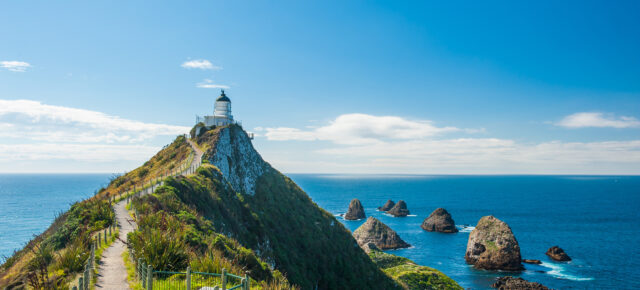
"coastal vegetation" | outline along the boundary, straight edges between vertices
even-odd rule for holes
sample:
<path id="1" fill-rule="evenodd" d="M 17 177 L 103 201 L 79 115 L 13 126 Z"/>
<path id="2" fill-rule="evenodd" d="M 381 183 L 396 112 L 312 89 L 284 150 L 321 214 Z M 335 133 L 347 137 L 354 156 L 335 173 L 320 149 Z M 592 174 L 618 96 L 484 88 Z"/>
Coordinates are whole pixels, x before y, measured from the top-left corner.
<path id="1" fill-rule="evenodd" d="M 402 257 L 390 254 L 374 249 L 368 253 L 372 260 L 386 273 L 396 280 L 406 289 L 464 289 L 455 282 L 455 281 L 436 269 L 424 266 L 418 265 L 409 259 Z"/>

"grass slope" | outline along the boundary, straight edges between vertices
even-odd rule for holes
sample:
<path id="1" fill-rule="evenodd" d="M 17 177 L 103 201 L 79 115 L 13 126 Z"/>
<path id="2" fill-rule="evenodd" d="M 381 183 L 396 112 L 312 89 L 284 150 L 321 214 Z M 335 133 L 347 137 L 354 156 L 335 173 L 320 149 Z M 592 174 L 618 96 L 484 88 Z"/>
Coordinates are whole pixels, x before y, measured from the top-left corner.
<path id="1" fill-rule="evenodd" d="M 140 235 L 149 227 L 149 238 L 161 238 L 154 230 L 161 230 L 167 239 L 187 246 L 169 255 L 165 253 L 147 254 L 150 261 L 162 257 L 172 256 L 171 261 L 158 261 L 160 267 L 174 266 L 183 269 L 188 262 L 194 269 L 219 270 L 221 266 L 204 267 L 202 257 L 213 254 L 213 260 L 220 261 L 235 270 L 248 270 L 252 278 L 267 284 L 274 279 L 285 280 L 280 271 L 294 284 L 306 289 L 318 287 L 322 289 L 399 289 L 398 285 L 380 270 L 357 245 L 350 232 L 329 213 L 320 208 L 297 186 L 288 178 L 273 170 L 260 178 L 255 197 L 234 192 L 218 170 L 213 165 L 205 164 L 193 176 L 171 179 L 152 196 L 145 197 L 134 203 L 140 213 L 142 221 Z M 135 245 L 137 237 L 132 234 L 131 239 Z M 171 248 L 170 244 L 163 244 L 162 249 Z"/>
<path id="2" fill-rule="evenodd" d="M 455 281 L 436 269 L 415 264 L 414 262 L 406 258 L 382 252 L 383 251 L 372 250 L 369 255 L 373 261 L 389 275 L 399 282 L 406 289 L 464 289 L 455 282 Z"/>

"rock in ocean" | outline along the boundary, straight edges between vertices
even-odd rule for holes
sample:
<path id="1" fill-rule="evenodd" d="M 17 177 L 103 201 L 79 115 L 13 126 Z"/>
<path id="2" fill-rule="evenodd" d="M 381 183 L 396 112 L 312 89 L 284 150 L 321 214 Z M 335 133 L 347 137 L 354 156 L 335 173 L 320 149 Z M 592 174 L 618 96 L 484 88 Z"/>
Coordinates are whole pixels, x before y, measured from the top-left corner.
<path id="1" fill-rule="evenodd" d="M 548 290 L 549 288 L 537 282 L 532 282 L 525 280 L 521 278 L 517 278 L 509 276 L 499 277 L 496 282 L 491 287 L 504 290 L 526 289 L 533 290 Z"/>
<path id="2" fill-rule="evenodd" d="M 387 200 L 387 201 L 382 207 L 378 207 L 378 210 L 382 211 L 386 211 L 385 212 L 391 209 L 396 204 L 391 200 Z"/>
<path id="3" fill-rule="evenodd" d="M 523 270 L 519 245 L 509 226 L 502 221 L 492 216 L 486 216 L 481 218 L 475 228 L 470 234 L 467 246 L 465 257 L 466 262 L 479 269 L 494 270 L 517 271 Z"/>
<path id="4" fill-rule="evenodd" d="M 406 204 L 403 200 L 399 200 L 391 209 L 386 212 L 396 217 L 405 217 L 410 214 Z"/>
<path id="5" fill-rule="evenodd" d="M 450 233 L 454 233 L 458 232 L 457 228 L 455 227 L 455 223 L 450 214 L 443 208 L 438 208 L 431 213 L 429 217 L 424 220 L 421 226 L 421 228 L 427 231 L 435 232 Z"/>
<path id="6" fill-rule="evenodd" d="M 402 248 L 406 248 L 411 246 L 400 238 L 396 232 L 386 225 L 375 218 L 369 217 L 366 222 L 354 231 L 353 235 L 359 246 L 364 248 L 365 245 L 372 243 L 381 250 L 385 250 Z"/>
<path id="7" fill-rule="evenodd" d="M 565 253 L 563 249 L 557 246 L 553 246 L 547 250 L 546 255 L 550 257 L 552 259 L 556 261 L 571 261 L 571 258 Z"/>
<path id="8" fill-rule="evenodd" d="M 344 220 L 355 220 L 362 219 L 366 217 L 365 214 L 363 207 L 361 203 L 358 199 L 354 199 L 350 201 L 349 207 L 347 212 L 344 216 Z"/>

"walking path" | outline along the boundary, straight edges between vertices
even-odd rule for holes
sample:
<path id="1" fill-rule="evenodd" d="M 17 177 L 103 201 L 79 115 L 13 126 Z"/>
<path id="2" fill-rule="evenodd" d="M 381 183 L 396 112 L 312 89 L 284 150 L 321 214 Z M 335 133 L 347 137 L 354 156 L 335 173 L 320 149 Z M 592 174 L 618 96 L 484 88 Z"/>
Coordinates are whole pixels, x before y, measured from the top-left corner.
<path id="1" fill-rule="evenodd" d="M 126 240 L 127 234 L 135 229 L 137 226 L 136 222 L 130 216 L 126 208 L 126 198 L 114 205 L 114 209 L 119 229 L 119 239 L 113 242 L 110 247 L 105 250 L 102 254 L 98 271 L 98 277 L 95 289 L 130 289 L 127 280 L 127 271 L 122 256 L 123 252 L 128 249 L 122 240 Z M 194 157 L 189 167 L 179 174 L 186 174 L 190 169 L 194 169 L 200 166 L 203 153 L 191 140 L 187 139 L 187 141 L 195 152 Z M 153 191 L 163 183 L 144 189 L 141 194 L 153 193 Z"/>

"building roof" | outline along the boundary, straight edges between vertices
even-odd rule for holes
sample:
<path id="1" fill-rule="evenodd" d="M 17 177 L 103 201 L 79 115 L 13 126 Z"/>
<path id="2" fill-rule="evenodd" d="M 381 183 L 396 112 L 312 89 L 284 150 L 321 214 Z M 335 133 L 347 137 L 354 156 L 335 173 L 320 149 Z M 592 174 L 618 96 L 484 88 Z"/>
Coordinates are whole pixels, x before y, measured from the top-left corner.
<path id="1" fill-rule="evenodd" d="M 230 100 L 225 94 L 224 89 L 223 91 L 222 89 L 221 94 L 216 100 L 217 103 L 219 101 L 230 102 Z"/>

